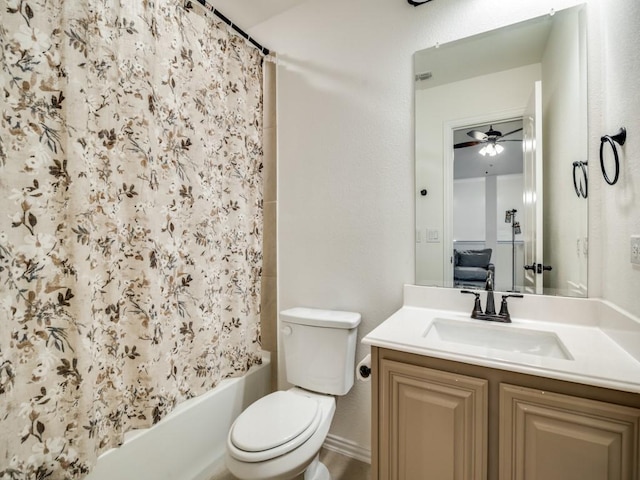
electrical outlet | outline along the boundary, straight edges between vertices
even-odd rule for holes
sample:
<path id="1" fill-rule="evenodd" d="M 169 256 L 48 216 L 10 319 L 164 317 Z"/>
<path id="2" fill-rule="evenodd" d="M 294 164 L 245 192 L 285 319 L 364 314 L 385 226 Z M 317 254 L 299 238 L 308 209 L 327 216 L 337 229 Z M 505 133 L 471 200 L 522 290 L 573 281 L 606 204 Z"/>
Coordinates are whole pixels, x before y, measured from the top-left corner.
<path id="1" fill-rule="evenodd" d="M 636 265 L 640 265 L 640 235 L 632 235 L 630 242 L 630 259 L 631 263 Z"/>

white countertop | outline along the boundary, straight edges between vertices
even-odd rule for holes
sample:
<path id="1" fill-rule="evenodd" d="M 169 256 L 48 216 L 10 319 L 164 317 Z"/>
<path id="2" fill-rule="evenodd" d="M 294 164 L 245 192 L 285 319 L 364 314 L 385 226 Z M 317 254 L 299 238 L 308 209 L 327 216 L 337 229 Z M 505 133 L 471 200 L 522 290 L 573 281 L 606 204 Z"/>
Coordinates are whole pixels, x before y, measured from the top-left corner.
<path id="1" fill-rule="evenodd" d="M 405 305 L 362 339 L 364 344 L 411 353 L 494 368 L 636 393 L 640 393 L 640 362 L 601 328 L 597 320 L 585 321 L 584 314 L 575 322 L 567 316 L 567 322 L 534 320 L 513 317 L 510 324 L 471 319 L 468 314 L 460 311 Z M 510 333 L 517 331 L 549 332 L 560 340 L 572 358 L 556 358 L 498 348 L 444 340 L 437 335 L 426 335 L 437 318 L 449 320 L 457 325 L 473 327 L 478 324 L 490 325 L 490 329 L 510 329 Z M 537 299 L 531 302 L 541 302 Z"/>

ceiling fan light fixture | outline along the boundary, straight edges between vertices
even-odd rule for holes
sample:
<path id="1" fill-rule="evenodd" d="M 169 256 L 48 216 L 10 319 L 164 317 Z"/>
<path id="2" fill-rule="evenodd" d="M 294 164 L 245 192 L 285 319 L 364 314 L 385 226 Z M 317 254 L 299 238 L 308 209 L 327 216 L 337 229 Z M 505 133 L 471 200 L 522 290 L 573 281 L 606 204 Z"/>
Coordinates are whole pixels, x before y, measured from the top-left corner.
<path id="1" fill-rule="evenodd" d="M 480 155 L 484 156 L 488 155 L 491 157 L 493 157 L 503 152 L 505 148 L 500 145 L 492 143 L 489 143 L 485 145 L 479 151 Z"/>

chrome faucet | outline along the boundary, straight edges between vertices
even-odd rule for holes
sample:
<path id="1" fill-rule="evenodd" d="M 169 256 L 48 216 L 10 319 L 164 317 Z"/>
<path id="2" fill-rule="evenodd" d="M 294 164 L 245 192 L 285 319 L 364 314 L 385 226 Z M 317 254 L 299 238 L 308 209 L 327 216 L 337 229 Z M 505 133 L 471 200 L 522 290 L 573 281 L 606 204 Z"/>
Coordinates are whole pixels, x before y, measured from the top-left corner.
<path id="1" fill-rule="evenodd" d="M 480 293 L 477 291 L 461 290 L 461 293 L 466 294 L 471 294 L 475 295 L 475 298 L 473 310 L 471 314 L 471 318 L 476 319 L 506 323 L 511 323 L 510 313 L 508 312 L 507 298 L 511 297 L 516 298 L 521 298 L 524 296 L 520 294 L 510 294 L 502 295 L 501 308 L 499 313 L 496 313 L 495 308 L 494 294 L 493 273 L 489 270 L 485 286 L 487 294 L 485 311 L 483 313 L 480 300 Z"/>

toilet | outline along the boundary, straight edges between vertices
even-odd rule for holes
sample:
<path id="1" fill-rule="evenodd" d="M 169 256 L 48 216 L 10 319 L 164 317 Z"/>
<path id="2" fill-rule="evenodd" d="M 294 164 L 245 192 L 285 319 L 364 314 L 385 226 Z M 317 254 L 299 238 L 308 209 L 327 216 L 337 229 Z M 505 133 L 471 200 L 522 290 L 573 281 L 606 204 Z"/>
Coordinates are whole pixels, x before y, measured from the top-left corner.
<path id="1" fill-rule="evenodd" d="M 280 333 L 287 381 L 295 386 L 290 389 L 272 393 L 256 401 L 240 414 L 231 427 L 227 439 L 225 463 L 228 469 L 233 475 L 242 480 L 288 480 L 304 473 L 304 480 L 331 480 L 328 470 L 319 460 L 319 452 L 327 436 L 336 407 L 335 395 L 344 395 L 352 388 L 354 380 L 357 328 L 361 318 L 360 313 L 304 308 L 293 308 L 280 312 Z"/>

